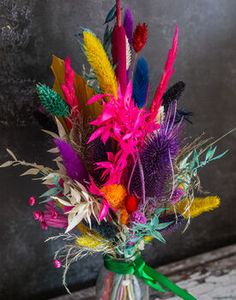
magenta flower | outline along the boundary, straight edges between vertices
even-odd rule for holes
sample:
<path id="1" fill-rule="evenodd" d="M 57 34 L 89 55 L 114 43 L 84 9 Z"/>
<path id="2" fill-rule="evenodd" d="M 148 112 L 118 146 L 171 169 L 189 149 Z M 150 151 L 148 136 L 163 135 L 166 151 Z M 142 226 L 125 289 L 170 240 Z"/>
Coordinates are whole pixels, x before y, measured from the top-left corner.
<path id="1" fill-rule="evenodd" d="M 31 196 L 28 201 L 28 203 L 30 206 L 34 206 L 36 202 L 36 201 L 35 197 Z"/>
<path id="2" fill-rule="evenodd" d="M 59 213 L 59 211 L 55 208 L 54 203 L 55 202 L 50 201 L 45 205 L 46 209 L 44 212 L 40 211 L 34 211 L 33 215 L 35 220 L 39 221 L 42 229 L 46 231 L 48 227 L 61 228 L 67 228 L 68 224 L 68 221 L 67 216 L 64 215 Z"/>
<path id="3" fill-rule="evenodd" d="M 90 182 L 89 191 L 93 194 L 99 196 L 103 199 L 102 201 L 102 205 L 101 209 L 99 213 L 99 221 L 101 221 L 106 217 L 109 212 L 109 208 L 110 209 L 114 211 L 114 210 L 105 198 L 105 196 L 96 185 L 92 177 L 90 175 Z"/>
<path id="4" fill-rule="evenodd" d="M 116 99 L 111 95 L 97 95 L 91 98 L 88 102 L 88 104 L 92 104 L 102 98 L 106 97 L 110 97 L 110 101 L 107 102 L 103 101 L 103 109 L 98 118 L 90 123 L 98 127 L 90 137 L 88 143 L 89 143 L 99 137 L 103 141 L 104 145 L 110 137 L 118 143 L 117 151 L 115 154 L 111 153 L 107 153 L 108 161 L 96 163 L 99 169 L 104 169 L 103 176 L 108 178 L 106 184 L 120 183 L 122 175 L 127 167 L 128 161 L 133 158 L 134 161 L 136 158 L 136 152 L 140 149 L 144 142 L 144 140 L 148 134 L 159 128 L 154 119 L 150 118 L 150 114 L 145 108 L 139 109 L 135 104 L 132 98 L 132 84 L 130 81 L 123 97 L 119 87 L 118 92 L 118 99 Z"/>

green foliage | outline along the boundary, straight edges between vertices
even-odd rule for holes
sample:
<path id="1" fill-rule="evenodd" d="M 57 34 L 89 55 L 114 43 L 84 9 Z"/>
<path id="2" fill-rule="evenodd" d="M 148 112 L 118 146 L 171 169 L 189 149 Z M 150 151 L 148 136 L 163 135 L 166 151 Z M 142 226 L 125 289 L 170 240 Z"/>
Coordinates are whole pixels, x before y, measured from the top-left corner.
<path id="1" fill-rule="evenodd" d="M 116 3 L 110 10 L 107 15 L 105 20 L 105 24 L 110 22 L 115 19 L 116 15 Z"/>
<path id="2" fill-rule="evenodd" d="M 40 194 L 40 198 L 45 198 L 47 199 L 40 202 L 43 203 L 53 200 L 50 198 L 56 196 L 60 193 L 63 193 L 63 188 L 61 186 L 59 180 L 61 179 L 58 176 L 54 175 L 53 180 L 51 187 L 48 187 L 48 190 L 41 195 Z"/>
<path id="3" fill-rule="evenodd" d="M 214 156 L 217 148 L 217 146 L 213 147 L 210 147 L 207 151 L 204 159 L 200 161 L 200 157 L 203 153 L 201 150 L 197 151 L 196 149 L 188 154 L 185 159 L 181 161 L 180 166 L 179 166 L 181 171 L 179 175 L 179 178 L 183 177 L 187 178 L 191 178 L 193 176 L 197 176 L 197 173 L 199 169 L 205 166 L 209 163 L 215 160 L 222 158 L 228 151 L 228 150 L 216 156 Z"/>
<path id="4" fill-rule="evenodd" d="M 146 236 L 151 236 L 156 239 L 164 243 L 165 243 L 165 240 L 160 232 L 162 230 L 169 226 L 169 225 L 173 223 L 174 222 L 168 222 L 160 223 L 160 222 L 159 218 L 162 212 L 166 211 L 166 209 L 164 208 L 160 208 L 155 211 L 155 214 L 153 218 L 145 224 L 137 223 L 133 226 L 131 230 L 134 237 L 131 241 L 136 243 L 139 240 Z"/>
<path id="5" fill-rule="evenodd" d="M 200 158 L 200 153 L 195 150 L 194 149 L 193 155 L 193 159 L 191 163 L 190 162 L 190 167 L 193 171 L 193 174 L 196 175 L 199 168 L 201 168 L 205 166 L 212 161 L 222 158 L 228 151 L 228 150 L 216 156 L 214 156 L 217 148 L 217 146 L 213 147 L 210 147 L 206 153 L 205 158 L 204 160 L 200 161 L 199 156 Z"/>
<path id="6" fill-rule="evenodd" d="M 215 160 L 222 158 L 228 151 L 228 150 L 220 154 L 215 156 L 215 153 L 217 149 L 217 146 L 213 147 L 210 147 L 205 149 L 201 149 L 197 151 L 196 149 L 190 152 L 180 163 L 178 167 L 179 167 L 179 172 L 177 178 L 179 184 L 184 184 L 185 191 L 186 193 L 189 197 L 193 197 L 194 190 L 198 189 L 200 186 L 200 180 L 198 176 L 198 173 L 199 169 L 205 166 L 209 163 Z M 204 153 L 206 153 L 204 158 L 202 158 Z"/>
<path id="7" fill-rule="evenodd" d="M 40 99 L 40 101 L 45 110 L 49 112 L 53 115 L 59 117 L 67 117 L 69 114 L 69 107 L 60 96 L 59 94 L 58 94 L 47 86 L 43 84 L 38 84 L 36 87 L 37 92 Z"/>
<path id="8" fill-rule="evenodd" d="M 113 29 L 113 27 L 110 28 L 108 24 L 107 24 L 104 34 L 103 40 L 103 44 L 104 48 L 108 55 L 109 46 L 110 47 L 111 45 L 111 40 Z"/>

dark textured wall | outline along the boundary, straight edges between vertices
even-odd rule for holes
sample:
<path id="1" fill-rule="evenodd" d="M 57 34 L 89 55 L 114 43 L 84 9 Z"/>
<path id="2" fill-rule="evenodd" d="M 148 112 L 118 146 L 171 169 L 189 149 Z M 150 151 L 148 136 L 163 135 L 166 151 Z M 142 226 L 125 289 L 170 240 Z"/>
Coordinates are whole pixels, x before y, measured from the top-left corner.
<path id="1" fill-rule="evenodd" d="M 83 62 L 77 39 L 81 26 L 90 28 L 100 37 L 104 29 L 103 24 L 105 14 L 113 4 L 113 1 L 103 0 L 48 0 L 0 0 L 0 119 L 1 129 L 0 160 L 4 161 L 8 158 L 4 149 L 8 147 L 22 159 L 50 164 L 50 155 L 45 152 L 51 146 L 48 138 L 40 131 L 32 117 L 32 112 L 37 105 L 34 93 L 35 81 L 51 82 L 49 67 L 52 53 L 62 57 L 71 55 L 75 69 L 80 69 Z M 144 53 L 151 66 L 151 81 L 153 90 L 159 79 L 171 40 L 176 22 L 178 22 L 180 30 L 180 39 L 179 52 L 174 75 L 172 81 L 184 80 L 188 86 L 182 101 L 182 105 L 194 111 L 194 125 L 186 125 L 186 133 L 194 137 L 205 130 L 210 136 L 218 137 L 235 126 L 236 90 L 236 0 L 154 0 L 138 1 L 130 0 L 126 3 L 132 7 L 137 21 L 146 21 L 149 25 L 149 40 Z M 27 205 L 27 196 L 40 194 L 42 190 L 41 186 L 27 178 L 17 177 L 21 170 L 13 169 L 0 170 L 1 205 L 0 210 L 0 299 L 45 299 L 65 292 L 61 285 L 61 270 L 57 271 L 52 266 L 53 253 L 58 245 L 42 243 L 48 235 L 53 235 L 53 231 L 42 232 L 31 216 L 32 210 Z M 156 244 L 145 253 L 148 261 L 156 265 L 181 258 L 210 249 L 231 243 L 236 242 L 235 223 L 235 182 L 236 176 L 235 133 L 219 142 L 219 149 L 232 149 L 225 158 L 206 168 L 201 173 L 203 186 L 214 194 L 219 194 L 222 198 L 222 206 L 217 210 L 192 221 L 192 225 L 184 235 L 180 233 L 169 238 L 167 245 Z M 82 288 L 94 281 L 101 263 L 101 256 L 94 259 L 86 259 L 73 266 L 67 280 L 74 289 Z"/>

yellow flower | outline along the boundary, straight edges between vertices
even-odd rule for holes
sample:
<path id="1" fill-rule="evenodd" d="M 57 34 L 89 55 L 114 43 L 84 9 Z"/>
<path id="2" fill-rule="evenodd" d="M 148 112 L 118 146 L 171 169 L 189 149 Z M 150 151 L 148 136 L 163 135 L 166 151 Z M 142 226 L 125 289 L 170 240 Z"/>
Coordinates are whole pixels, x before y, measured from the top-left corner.
<path id="1" fill-rule="evenodd" d="M 192 203 L 189 209 L 187 209 L 189 204 L 192 202 L 188 199 L 185 199 L 179 202 L 175 205 L 176 211 L 181 214 L 184 218 L 188 218 L 189 216 L 192 218 L 196 217 L 205 212 L 211 211 L 217 208 L 220 204 L 220 198 L 217 196 L 209 196 L 207 197 L 199 198 L 195 198 Z"/>
<path id="2" fill-rule="evenodd" d="M 144 241 L 147 243 L 151 242 L 153 239 L 153 237 L 151 236 L 144 236 Z"/>

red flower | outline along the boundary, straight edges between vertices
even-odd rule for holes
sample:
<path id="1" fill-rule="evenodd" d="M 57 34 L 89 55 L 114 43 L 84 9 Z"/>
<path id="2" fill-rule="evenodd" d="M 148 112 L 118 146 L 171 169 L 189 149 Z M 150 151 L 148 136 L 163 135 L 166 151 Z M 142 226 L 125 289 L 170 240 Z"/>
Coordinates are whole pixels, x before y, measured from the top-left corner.
<path id="1" fill-rule="evenodd" d="M 133 195 L 131 195 L 127 197 L 126 200 L 125 204 L 126 210 L 129 212 L 127 213 L 131 213 L 137 210 L 138 206 L 138 202 L 137 198 Z"/>
<path id="2" fill-rule="evenodd" d="M 138 25 L 137 25 L 133 35 L 133 47 L 136 53 L 140 52 L 145 45 L 147 40 L 147 35 L 148 27 L 146 23 L 140 24 L 139 22 Z"/>

